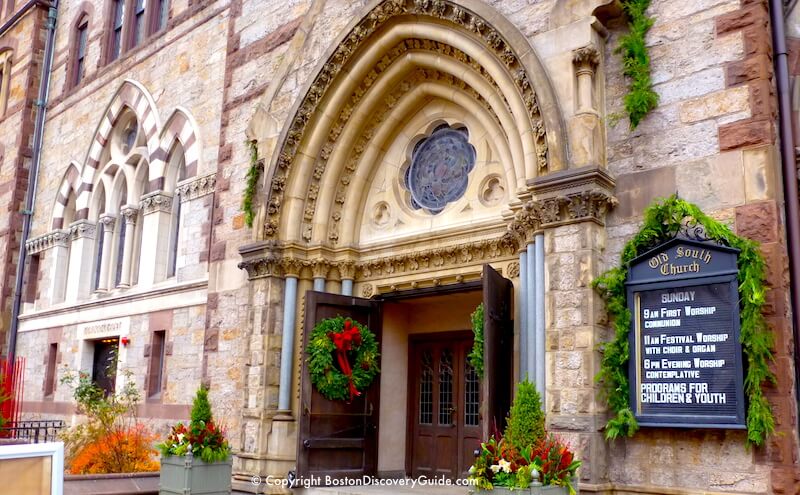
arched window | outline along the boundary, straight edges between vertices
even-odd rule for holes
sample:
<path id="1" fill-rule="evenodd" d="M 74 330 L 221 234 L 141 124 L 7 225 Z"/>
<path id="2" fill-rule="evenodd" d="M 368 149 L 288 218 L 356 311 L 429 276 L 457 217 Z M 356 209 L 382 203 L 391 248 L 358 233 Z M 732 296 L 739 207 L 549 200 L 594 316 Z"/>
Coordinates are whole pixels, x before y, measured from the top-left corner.
<path id="1" fill-rule="evenodd" d="M 105 191 L 102 183 L 98 183 L 98 188 L 93 199 L 96 205 L 97 217 L 100 221 L 97 222 L 96 230 L 95 243 L 94 271 L 92 281 L 91 290 L 95 291 L 101 288 L 105 288 L 105 284 L 101 285 L 101 280 L 102 260 L 107 248 L 105 245 L 105 230 L 112 227 L 107 223 L 102 221 L 105 214 Z"/>
<path id="2" fill-rule="evenodd" d="M 121 54 L 123 47 L 123 42 L 124 10 L 124 0 L 112 0 L 111 30 L 108 56 L 109 62 L 116 60 Z"/>
<path id="3" fill-rule="evenodd" d="M 127 193 L 124 178 L 121 186 L 121 192 L 117 206 L 117 210 L 120 214 L 116 223 L 115 230 L 115 246 L 113 280 L 113 287 L 117 287 L 121 284 L 123 275 L 123 266 L 126 244 L 126 237 L 128 233 L 126 226 L 126 220 L 122 212 L 127 202 Z"/>
<path id="4" fill-rule="evenodd" d="M 74 87 L 78 85 L 84 77 L 86 68 L 86 55 L 88 39 L 89 23 L 89 18 L 87 14 L 82 14 L 77 23 L 75 29 L 73 45 L 73 61 L 71 70 L 70 87 Z"/>
<path id="5" fill-rule="evenodd" d="M 135 6 L 134 11 L 133 28 L 131 38 L 131 48 L 140 45 L 147 33 L 146 30 L 146 7 L 145 9 L 146 0 L 134 0 Z"/>
<path id="6" fill-rule="evenodd" d="M 154 18 L 153 25 L 153 31 L 154 33 L 162 30 L 166 28 L 169 17 L 170 4 L 169 0 L 155 0 L 155 4 L 156 6 L 153 14 Z"/>
<path id="7" fill-rule="evenodd" d="M 181 199 L 177 193 L 173 198 L 171 217 L 168 266 L 167 264 L 167 277 L 174 277 L 176 273 L 179 244 L 179 235 L 181 223 Z M 179 144 L 173 152 L 172 160 L 177 160 L 176 166 L 178 170 L 178 183 L 186 178 L 186 170 L 183 149 Z"/>
<path id="8" fill-rule="evenodd" d="M 10 81 L 12 58 L 13 51 L 9 50 L 0 52 L 0 117 L 5 116 L 8 101 L 10 86 Z"/>

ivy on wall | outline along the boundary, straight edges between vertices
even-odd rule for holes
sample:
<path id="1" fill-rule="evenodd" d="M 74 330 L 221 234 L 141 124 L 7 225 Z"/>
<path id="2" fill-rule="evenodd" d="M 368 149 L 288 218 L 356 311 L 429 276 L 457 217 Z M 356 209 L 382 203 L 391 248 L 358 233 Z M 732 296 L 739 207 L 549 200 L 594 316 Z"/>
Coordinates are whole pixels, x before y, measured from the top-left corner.
<path id="1" fill-rule="evenodd" d="M 695 205 L 673 196 L 653 204 L 646 209 L 642 228 L 625 246 L 621 255 L 621 265 L 608 271 L 593 281 L 593 285 L 605 299 L 607 310 L 613 322 L 614 338 L 602 346 L 601 368 L 596 378 L 603 386 L 609 407 L 616 415 L 606 423 L 605 435 L 608 440 L 623 436 L 633 436 L 638 426 L 629 402 L 629 388 L 628 369 L 631 314 L 627 306 L 625 284 L 629 263 L 636 257 L 679 233 L 685 221 L 702 226 L 708 238 L 721 244 L 740 250 L 738 259 L 741 326 L 740 336 L 746 367 L 744 390 L 747 400 L 747 440 L 749 445 L 762 445 L 767 437 L 774 432 L 774 419 L 770 405 L 764 396 L 761 387 L 766 382 L 775 383 L 776 379 L 768 367 L 772 357 L 773 336 L 762 313 L 762 308 L 765 303 L 765 263 L 757 242 L 737 236 L 725 225 L 707 216 Z"/>
<path id="2" fill-rule="evenodd" d="M 242 207 L 245 217 L 245 221 L 248 227 L 252 228 L 255 216 L 254 205 L 254 200 L 256 193 L 258 182 L 260 178 L 263 167 L 263 163 L 258 159 L 258 147 L 256 141 L 247 141 L 250 153 L 250 163 L 248 171 L 246 175 L 246 186 L 243 194 Z"/>
<path id="3" fill-rule="evenodd" d="M 625 110 L 629 117 L 630 129 L 635 129 L 646 115 L 658 105 L 658 95 L 653 91 L 650 70 L 650 59 L 645 41 L 645 36 L 655 21 L 646 15 L 646 11 L 652 0 L 622 0 L 622 6 L 629 19 L 629 33 L 621 37 L 619 45 L 614 52 L 622 55 L 623 72 L 630 80 L 628 92 L 624 97 Z"/>
<path id="4" fill-rule="evenodd" d="M 470 316 L 471 324 L 474 336 L 473 347 L 468 356 L 469 363 L 475 370 L 479 377 L 483 379 L 484 373 L 484 306 L 481 302 Z"/>

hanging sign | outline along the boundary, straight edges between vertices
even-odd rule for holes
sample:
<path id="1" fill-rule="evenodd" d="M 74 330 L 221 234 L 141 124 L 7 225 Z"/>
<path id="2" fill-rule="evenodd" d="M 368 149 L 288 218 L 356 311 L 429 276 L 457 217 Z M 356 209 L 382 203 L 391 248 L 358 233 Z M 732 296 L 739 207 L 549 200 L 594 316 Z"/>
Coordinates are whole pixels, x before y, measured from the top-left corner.
<path id="1" fill-rule="evenodd" d="M 738 250 L 707 242 L 675 238 L 633 260 L 628 273 L 627 298 L 632 318 L 630 337 L 630 395 L 635 417 L 641 426 L 745 428 L 742 356 L 739 338 L 740 322 L 737 282 L 737 262 Z"/>

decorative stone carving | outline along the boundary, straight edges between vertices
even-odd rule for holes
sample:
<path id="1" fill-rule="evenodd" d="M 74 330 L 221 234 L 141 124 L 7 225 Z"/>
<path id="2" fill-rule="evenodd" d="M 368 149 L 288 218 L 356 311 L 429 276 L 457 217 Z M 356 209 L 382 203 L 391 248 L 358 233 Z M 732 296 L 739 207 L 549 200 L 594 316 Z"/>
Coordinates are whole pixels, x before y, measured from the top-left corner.
<path id="1" fill-rule="evenodd" d="M 520 266 L 518 262 L 510 262 L 507 268 L 507 276 L 511 278 L 516 278 L 519 276 L 520 272 Z"/>
<path id="2" fill-rule="evenodd" d="M 365 284 L 362 289 L 362 297 L 367 298 L 369 298 L 373 296 L 374 290 L 374 286 L 371 284 Z"/>
<path id="3" fill-rule="evenodd" d="M 415 252 L 356 263 L 356 280 L 367 280 L 386 276 L 433 269 L 454 268 L 469 263 L 479 261 L 486 261 L 509 256 L 515 253 L 517 245 L 512 236 L 506 235 L 498 238 Z"/>
<path id="4" fill-rule="evenodd" d="M 335 78 L 344 68 L 359 45 L 394 16 L 411 13 L 433 17 L 461 29 L 468 30 L 504 63 L 514 76 L 514 80 L 525 104 L 534 127 L 540 131 L 534 134 L 539 170 L 547 168 L 547 139 L 538 104 L 530 80 L 516 54 L 501 34 L 473 12 L 444 0 L 415 0 L 411 2 L 400 0 L 392 0 L 378 4 L 360 23 L 355 26 L 329 58 L 310 87 L 297 111 L 278 154 L 278 166 L 272 181 L 270 199 L 277 198 L 265 224 L 264 233 L 268 239 L 277 235 L 276 225 L 280 212 L 285 179 L 289 174 L 307 125 Z M 353 93 L 353 98 L 359 100 L 366 92 L 364 84 L 369 85 L 377 79 L 377 72 L 373 70 Z M 342 122 L 338 121 L 330 129 L 329 140 L 336 142 L 344 127 Z M 349 119 L 356 105 L 346 104 L 341 113 L 340 118 Z M 427 49 L 425 43 L 436 44 L 426 40 L 410 40 L 414 49 Z M 384 57 L 375 69 L 382 71 L 392 63 Z M 330 241 L 338 239 L 338 229 L 334 226 L 329 236 Z M 310 229 L 303 229 L 304 238 L 310 239 Z M 464 60 L 465 55 L 457 53 L 457 58 Z M 314 177 L 322 177 L 321 173 L 315 170 Z M 475 69 L 482 70 L 479 64 L 474 64 Z"/>
<path id="5" fill-rule="evenodd" d="M 290 277 L 299 277 L 301 271 L 305 264 L 302 260 L 291 258 L 285 258 L 281 260 L 281 267 L 283 271 L 285 276 Z"/>
<path id="6" fill-rule="evenodd" d="M 317 260 L 312 262 L 312 273 L 314 278 L 327 278 L 328 273 L 331 267 L 328 261 L 324 260 Z"/>
<path id="7" fill-rule="evenodd" d="M 143 197 L 140 203 L 140 207 L 144 215 L 147 215 L 156 212 L 171 212 L 172 208 L 172 197 L 163 191 L 156 191 L 149 193 Z"/>
<path id="8" fill-rule="evenodd" d="M 356 268 L 354 262 L 350 261 L 345 261 L 343 262 L 339 262 L 337 265 L 340 276 L 342 280 L 353 280 L 355 276 L 355 272 Z"/>
<path id="9" fill-rule="evenodd" d="M 216 181 L 216 173 L 215 173 L 204 176 L 195 178 L 190 181 L 182 183 L 176 188 L 176 193 L 180 198 L 181 202 L 189 201 L 212 193 L 215 191 Z"/>
<path id="10" fill-rule="evenodd" d="M 98 221 L 103 227 L 103 231 L 113 230 L 116 222 L 116 217 L 111 214 L 104 214 L 99 217 Z"/>
<path id="11" fill-rule="evenodd" d="M 71 224 L 69 228 L 71 239 L 74 241 L 83 238 L 94 239 L 96 232 L 96 225 L 88 220 L 80 220 Z M 105 219 L 110 219 L 111 225 L 113 225 L 114 216 L 106 216 Z"/>
<path id="12" fill-rule="evenodd" d="M 26 249 L 28 254 L 35 254 L 57 246 L 66 247 L 70 236 L 70 230 L 55 230 L 31 239 L 26 242 Z"/>

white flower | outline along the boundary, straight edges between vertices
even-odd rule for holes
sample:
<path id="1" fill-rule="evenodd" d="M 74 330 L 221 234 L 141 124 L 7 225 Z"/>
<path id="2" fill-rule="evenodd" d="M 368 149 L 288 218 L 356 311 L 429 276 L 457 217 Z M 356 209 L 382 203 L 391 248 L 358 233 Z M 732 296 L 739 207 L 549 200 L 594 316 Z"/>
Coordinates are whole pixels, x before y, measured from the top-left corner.
<path id="1" fill-rule="evenodd" d="M 506 473 L 511 473 L 510 462 L 505 460 L 500 460 L 499 463 L 499 467 Z"/>
<path id="2" fill-rule="evenodd" d="M 185 434 L 181 433 L 177 435 L 178 442 L 181 443 L 182 443 L 185 437 Z"/>
<path id="3" fill-rule="evenodd" d="M 501 466 L 497 465 L 492 465 L 490 469 L 492 470 L 492 472 L 496 474 L 497 473 L 501 470 Z"/>

